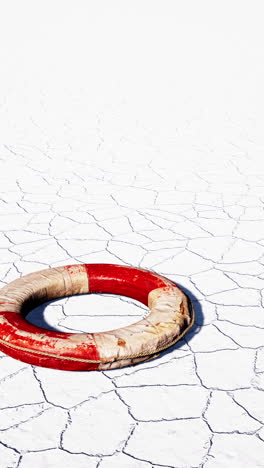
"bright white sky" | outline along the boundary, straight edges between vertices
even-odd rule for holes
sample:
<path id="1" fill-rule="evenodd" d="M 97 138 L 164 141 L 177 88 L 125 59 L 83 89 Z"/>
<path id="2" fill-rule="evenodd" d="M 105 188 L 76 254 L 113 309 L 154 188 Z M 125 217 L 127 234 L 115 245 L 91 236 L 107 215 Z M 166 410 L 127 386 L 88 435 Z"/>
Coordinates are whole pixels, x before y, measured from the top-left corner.
<path id="1" fill-rule="evenodd" d="M 240 125 L 245 121 L 253 122 L 251 130 L 257 139 L 263 133 L 264 33 L 263 22 L 264 4 L 260 1 L 180 1 L 156 0 L 112 1 L 66 0 L 38 2 L 29 0 L 19 1 L 0 2 L 0 122 L 2 133 L 8 141 L 16 135 L 19 139 L 30 130 L 26 122 L 31 118 L 48 133 L 62 125 L 69 125 L 69 119 L 76 128 L 89 118 L 93 119 L 111 108 L 112 115 L 126 120 L 128 126 L 137 119 L 154 134 L 158 133 L 169 139 L 188 119 L 201 121 L 201 113 L 206 121 L 196 136 L 217 131 L 217 127 L 228 120 Z M 103 130 L 113 135 L 115 129 L 106 126 Z M 215 129 L 208 130 L 208 123 Z M 46 111 L 45 118 L 40 115 Z"/>

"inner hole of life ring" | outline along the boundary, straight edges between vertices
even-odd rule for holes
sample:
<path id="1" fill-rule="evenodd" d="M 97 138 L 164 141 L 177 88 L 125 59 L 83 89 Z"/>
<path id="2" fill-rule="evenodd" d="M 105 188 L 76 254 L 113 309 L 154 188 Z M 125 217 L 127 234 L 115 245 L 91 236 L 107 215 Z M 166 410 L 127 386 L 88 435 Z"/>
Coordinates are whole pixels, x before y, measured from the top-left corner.
<path id="1" fill-rule="evenodd" d="M 123 296 L 105 293 L 91 293 L 87 294 L 77 295 L 55 299 L 44 303 L 27 312 L 24 316 L 27 321 L 36 326 L 52 331 L 58 331 L 68 333 L 95 333 L 108 331 L 130 325 L 139 321 L 148 315 L 150 312 L 149 308 L 137 300 Z"/>

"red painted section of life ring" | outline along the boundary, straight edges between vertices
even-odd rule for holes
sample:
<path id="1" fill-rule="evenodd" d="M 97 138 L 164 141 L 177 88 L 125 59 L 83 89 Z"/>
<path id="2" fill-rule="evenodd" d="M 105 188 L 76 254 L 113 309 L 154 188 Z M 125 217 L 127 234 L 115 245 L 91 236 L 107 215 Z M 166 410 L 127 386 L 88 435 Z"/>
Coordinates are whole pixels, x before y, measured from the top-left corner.
<path id="1" fill-rule="evenodd" d="M 53 298 L 73 295 L 70 291 L 76 291 L 76 283 L 82 289 L 76 294 L 93 293 L 108 293 L 127 296 L 148 305 L 148 297 L 150 292 L 159 288 L 165 290 L 179 288 L 171 281 L 164 277 L 148 270 L 112 264 L 83 264 L 73 265 L 44 270 L 26 276 L 14 281 L 0 290 L 0 350 L 12 357 L 27 363 L 39 366 L 65 370 L 95 370 L 103 368 L 100 352 L 95 342 L 95 337 L 102 337 L 105 333 L 67 333 L 56 331 L 50 331 L 44 328 L 38 327 L 26 321 L 22 313 L 23 308 L 28 299 L 24 293 L 25 285 L 29 288 L 33 282 L 35 289 L 29 298 L 37 297 L 40 304 Z M 59 280 L 63 285 L 67 282 L 68 288 L 64 294 L 53 293 L 53 285 L 58 288 Z M 44 296 L 45 286 L 50 293 Z M 27 308 L 27 312 L 36 306 L 35 303 L 33 307 Z M 41 282 L 43 276 L 43 287 Z M 123 357 L 125 363 L 126 356 Z"/>
<path id="2" fill-rule="evenodd" d="M 51 349 L 54 341 L 57 338 L 67 341 L 74 333 L 51 331 L 44 328 L 35 326 L 27 321 L 19 314 L 10 312 L 4 313 L 0 313 L 8 319 L 8 323 L 0 327 L 0 336 L 12 335 L 12 345 L 18 346 L 18 348 L 13 347 L 0 343 L 0 350 L 12 357 L 27 363 L 39 366 L 65 370 L 97 370 L 99 365 L 100 357 L 96 347 L 92 342 L 88 345 L 83 343 L 74 349 L 67 352 L 67 348 L 60 352 L 60 356 L 48 356 L 44 354 L 37 354 L 29 350 L 37 350 L 51 354 L 57 352 Z M 40 343 L 37 339 L 27 337 L 26 340 L 21 339 L 21 333 L 30 332 L 36 335 L 41 331 L 46 338 L 45 342 Z M 86 361 L 94 360 L 99 362 L 83 362 L 77 360 L 85 357 Z M 74 353 L 75 360 L 61 359 L 61 357 L 71 357 Z M 26 350 L 21 351 L 20 347 L 29 348 Z"/>
<path id="3" fill-rule="evenodd" d="M 113 264 L 105 264 L 102 269 L 102 264 L 86 264 L 85 266 L 89 279 L 89 291 L 92 293 L 108 293 L 127 296 L 133 299 L 137 300 L 145 305 L 148 305 L 148 293 L 154 289 L 162 287 L 166 287 L 168 283 L 168 279 L 163 278 L 154 273 L 143 269 L 127 267 Z"/>

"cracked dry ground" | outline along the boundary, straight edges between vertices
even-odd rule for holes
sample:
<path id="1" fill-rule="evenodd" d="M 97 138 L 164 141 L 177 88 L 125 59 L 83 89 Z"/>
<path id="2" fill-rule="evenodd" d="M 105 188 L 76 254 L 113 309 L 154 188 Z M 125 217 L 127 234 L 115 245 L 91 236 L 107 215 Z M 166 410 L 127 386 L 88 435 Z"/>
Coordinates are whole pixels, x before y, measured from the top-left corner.
<path id="1" fill-rule="evenodd" d="M 28 273 L 50 267 L 78 263 L 115 263 L 151 269 L 175 281 L 193 300 L 196 318 L 194 326 L 177 344 L 151 361 L 131 367 L 108 371 L 70 372 L 32 366 L 0 353 L 0 468 L 264 468 L 264 168 L 263 109 L 264 55 L 263 2 L 190 2 L 151 0 L 132 1 L 13 1 L 0 4 L 0 286 Z M 118 328 L 140 320 L 149 311 L 138 302 L 120 296 L 91 294 L 53 301 L 29 313 L 26 319 L 37 325 L 66 332 L 94 332 Z"/>
<path id="2" fill-rule="evenodd" d="M 76 263 L 110 262 L 151 269 L 175 281 L 193 300 L 196 316 L 195 325 L 181 341 L 152 361 L 116 370 L 80 372 L 59 371 L 26 364 L 0 353 L 0 468 L 56 467 L 87 468 L 151 468 L 162 467 L 185 468 L 262 467 L 264 457 L 264 323 L 263 306 L 264 224 L 263 197 L 264 175 L 247 153 L 226 157 L 212 163 L 209 158 L 202 163 L 195 158 L 184 168 L 172 174 L 158 155 L 145 162 L 120 161 L 98 147 L 97 158 L 89 161 L 85 155 L 33 149 L 7 145 L 2 150 L 2 168 L 5 173 L 1 180 L 1 285 L 33 271 L 55 266 Z M 93 294 L 60 299 L 41 306 L 28 314 L 27 320 L 50 329 L 81 332 L 110 330 L 135 322 L 148 313 L 148 309 L 136 301 L 121 296 Z"/>

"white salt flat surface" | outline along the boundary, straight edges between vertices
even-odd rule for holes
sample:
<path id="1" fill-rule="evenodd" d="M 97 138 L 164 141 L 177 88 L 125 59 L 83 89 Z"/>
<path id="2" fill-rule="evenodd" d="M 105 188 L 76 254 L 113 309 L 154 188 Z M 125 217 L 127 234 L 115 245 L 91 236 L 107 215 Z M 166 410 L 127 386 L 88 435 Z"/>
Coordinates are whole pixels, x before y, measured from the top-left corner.
<path id="1" fill-rule="evenodd" d="M 1 3 L 0 12 L 0 282 L 2 286 L 22 275 L 45 268 L 76 263 L 114 263 L 151 269 L 175 281 L 192 299 L 196 315 L 195 325 L 178 344 L 151 362 L 111 371 L 69 372 L 31 366 L 0 353 L 0 468 L 262 468 L 264 458 L 264 204 L 264 93 L 263 2 L 155 1 L 34 1 Z M 124 326 L 139 320 L 148 312 L 147 308 L 128 298 L 109 295 L 85 295 L 51 302 L 31 312 L 27 318 L 31 323 L 60 331 L 95 332 Z"/>

